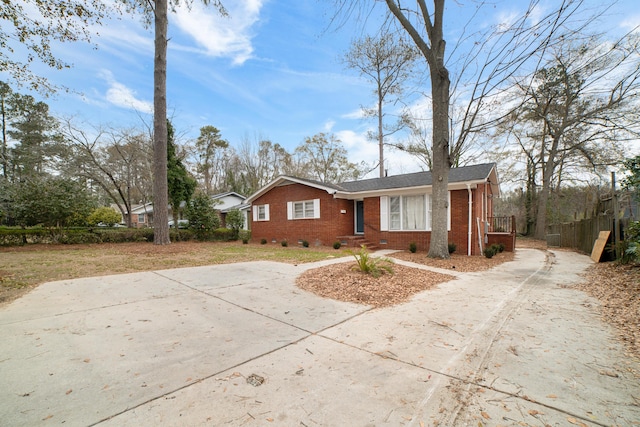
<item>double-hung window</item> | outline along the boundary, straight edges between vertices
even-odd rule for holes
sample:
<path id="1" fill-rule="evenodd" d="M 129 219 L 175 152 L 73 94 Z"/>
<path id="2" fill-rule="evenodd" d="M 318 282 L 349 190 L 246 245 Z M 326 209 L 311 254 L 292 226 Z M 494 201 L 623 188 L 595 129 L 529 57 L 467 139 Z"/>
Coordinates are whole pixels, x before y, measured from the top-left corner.
<path id="1" fill-rule="evenodd" d="M 265 204 L 261 205 L 254 205 L 253 208 L 253 221 L 269 221 L 269 204 Z"/>
<path id="2" fill-rule="evenodd" d="M 432 207 L 432 196 L 429 194 L 421 194 L 419 195 L 385 196 L 380 197 L 381 225 L 381 231 L 431 231 Z M 450 216 L 450 208 L 448 213 Z"/>
<path id="3" fill-rule="evenodd" d="M 289 220 L 296 219 L 311 219 L 320 218 L 320 199 L 312 199 L 314 200 L 296 201 L 287 203 L 288 218 Z"/>
<path id="4" fill-rule="evenodd" d="M 410 196 L 397 196 L 389 197 L 389 230 L 406 230 L 410 231 L 419 230 L 426 230 L 427 218 L 426 200 L 427 196 L 423 195 L 414 195 Z"/>
<path id="5" fill-rule="evenodd" d="M 395 197 L 389 197 L 389 230 L 402 230 L 401 223 L 402 218 L 401 213 L 401 199 L 400 195 Z"/>
<path id="6" fill-rule="evenodd" d="M 403 230 L 426 230 L 426 218 L 425 199 L 425 195 L 420 195 L 416 196 L 402 196 L 402 226 Z"/>

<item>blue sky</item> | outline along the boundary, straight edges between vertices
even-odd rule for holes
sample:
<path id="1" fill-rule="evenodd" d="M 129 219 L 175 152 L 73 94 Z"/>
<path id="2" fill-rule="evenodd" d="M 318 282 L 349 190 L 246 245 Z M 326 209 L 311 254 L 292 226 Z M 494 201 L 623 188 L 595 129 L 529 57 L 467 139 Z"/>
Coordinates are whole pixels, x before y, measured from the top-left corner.
<path id="1" fill-rule="evenodd" d="M 191 11 L 181 9 L 170 17 L 168 64 L 168 108 L 175 127 L 184 138 L 196 138 L 201 126 L 212 125 L 220 129 L 223 137 L 237 148 L 244 139 L 267 138 L 292 150 L 308 136 L 321 132 L 332 132 L 342 140 L 349 152 L 351 161 L 376 163 L 377 144 L 366 140 L 366 133 L 374 124 L 359 118 L 360 106 L 373 104 L 372 86 L 354 71 L 346 69 L 340 60 L 352 40 L 367 31 L 352 19 L 340 28 L 330 27 L 329 21 L 333 13 L 331 1 L 303 0 L 243 0 L 223 1 L 229 12 L 229 18 L 219 17 L 213 7 L 206 8 L 196 0 Z M 97 30 L 100 35 L 94 38 L 97 50 L 85 44 L 64 44 L 56 47 L 57 54 L 75 66 L 59 71 L 36 67 L 34 71 L 48 77 L 52 82 L 82 93 L 61 93 L 47 100 L 55 116 L 72 116 L 95 125 L 139 126 L 141 116 L 149 122 L 153 96 L 153 32 L 143 27 L 139 17 L 125 17 L 107 22 Z M 528 2 L 496 0 L 485 6 L 474 20 L 475 25 L 486 28 L 519 15 Z M 622 0 L 611 8 L 606 24 L 612 31 L 626 31 L 640 24 L 640 11 L 635 0 Z M 446 39 L 455 40 L 478 1 L 450 1 L 445 14 Z M 420 170 L 420 163 L 406 154 L 389 151 L 387 167 L 392 174 Z M 367 20 L 368 29 L 375 29 L 381 15 L 375 12 Z M 540 2 L 541 9 L 549 8 L 560 2 L 551 0 Z M 599 0 L 584 1 L 587 7 L 599 5 Z"/>

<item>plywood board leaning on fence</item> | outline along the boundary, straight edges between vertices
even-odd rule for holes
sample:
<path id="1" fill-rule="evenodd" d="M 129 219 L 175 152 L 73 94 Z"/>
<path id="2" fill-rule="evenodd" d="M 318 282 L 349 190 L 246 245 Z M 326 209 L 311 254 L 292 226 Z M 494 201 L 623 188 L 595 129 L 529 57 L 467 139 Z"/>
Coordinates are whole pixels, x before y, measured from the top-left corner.
<path id="1" fill-rule="evenodd" d="M 595 262 L 600 262 L 601 257 L 611 233 L 611 231 L 600 231 L 597 239 L 594 244 L 591 255 L 591 259 Z"/>

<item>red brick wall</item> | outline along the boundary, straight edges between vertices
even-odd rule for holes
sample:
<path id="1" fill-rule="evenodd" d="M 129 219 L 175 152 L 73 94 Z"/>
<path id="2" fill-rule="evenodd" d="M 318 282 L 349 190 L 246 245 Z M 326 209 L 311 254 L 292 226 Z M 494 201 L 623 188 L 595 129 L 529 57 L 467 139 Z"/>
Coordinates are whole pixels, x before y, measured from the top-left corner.
<path id="1" fill-rule="evenodd" d="M 509 252 L 513 252 L 515 249 L 515 233 L 490 233 L 488 236 L 488 246 L 501 243 L 505 245 L 505 251 Z"/>
<path id="2" fill-rule="evenodd" d="M 298 184 L 292 184 L 274 188 L 253 202 L 254 205 L 270 204 L 270 221 L 252 221 L 252 213 L 250 213 L 252 240 L 258 242 L 264 238 L 269 242 L 287 240 L 292 246 L 300 240 L 306 240 L 312 245 L 331 245 L 340 236 L 354 235 L 354 200 L 335 199 L 325 191 Z M 411 231 L 413 232 L 380 231 L 380 202 L 378 197 L 364 199 L 364 238 L 384 249 L 407 249 L 410 242 L 415 242 L 419 251 L 429 251 L 430 232 Z M 451 228 L 448 241 L 456 244 L 456 253 L 466 255 L 468 238 L 468 189 L 451 191 Z M 480 218 L 481 235 L 484 240 L 483 203 L 484 191 L 491 192 L 490 187 L 481 185 L 472 190 L 473 205 L 472 218 L 472 237 L 471 241 L 472 255 L 481 255 L 478 242 L 477 218 Z M 287 202 L 309 200 L 320 198 L 321 219 L 310 219 L 287 220 Z M 508 250 L 513 250 L 505 241 Z M 385 239 L 387 244 L 379 244 Z M 341 210 L 347 211 L 342 215 Z"/>
<path id="3" fill-rule="evenodd" d="M 253 202 L 253 206 L 269 204 L 269 221 L 253 221 L 252 212 L 250 215 L 252 235 L 252 241 L 257 242 L 264 238 L 269 242 L 287 240 L 290 245 L 294 245 L 300 240 L 307 240 L 310 245 L 321 245 L 330 246 L 337 240 L 335 237 L 354 234 L 354 204 L 353 200 L 335 199 L 325 191 L 298 184 L 292 184 L 274 188 Z M 320 207 L 321 219 L 305 219 L 287 220 L 287 201 L 300 201 L 320 199 Z M 341 214 L 341 209 L 347 212 Z"/>
<path id="4" fill-rule="evenodd" d="M 428 251 L 431 232 L 417 231 L 380 231 L 380 206 L 379 197 L 364 199 L 365 231 L 365 239 L 386 249 L 407 249 L 410 242 L 415 242 L 419 251 Z M 467 255 L 468 223 L 468 190 L 451 191 L 451 231 L 449 231 L 449 242 L 456 244 L 456 253 Z M 478 254 L 477 246 L 477 231 L 471 238 L 475 238 L 475 248 L 472 243 L 472 254 Z M 475 206 L 476 193 L 472 191 Z M 386 239 L 386 244 L 380 244 Z"/>

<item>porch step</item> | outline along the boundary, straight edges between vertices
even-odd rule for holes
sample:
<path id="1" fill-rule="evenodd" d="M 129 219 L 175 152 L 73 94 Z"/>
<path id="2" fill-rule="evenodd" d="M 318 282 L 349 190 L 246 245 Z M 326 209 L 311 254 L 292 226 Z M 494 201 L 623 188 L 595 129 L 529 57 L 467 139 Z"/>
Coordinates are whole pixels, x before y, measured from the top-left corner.
<path id="1" fill-rule="evenodd" d="M 364 245 L 368 250 L 373 251 L 378 250 L 379 246 L 365 239 L 364 236 L 358 235 L 352 235 L 348 236 L 340 236 L 336 239 L 341 242 L 343 246 L 351 248 L 355 248 L 357 249 Z"/>

